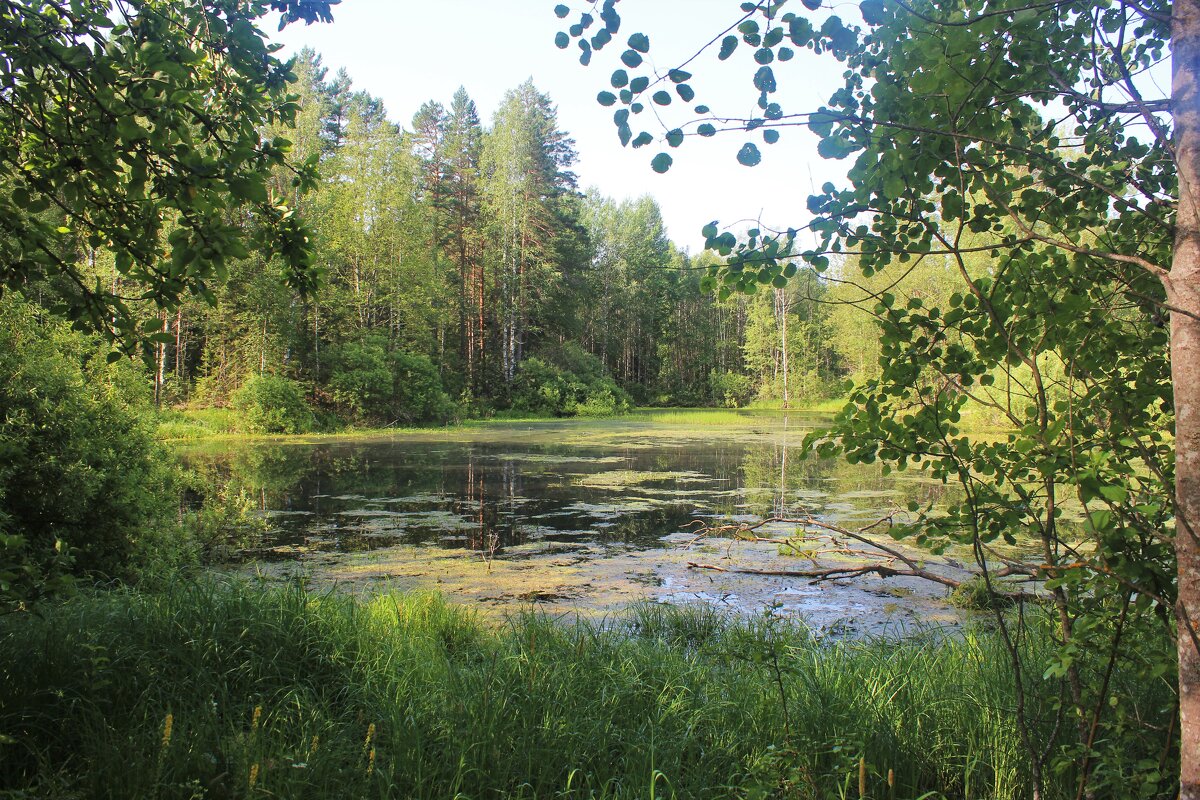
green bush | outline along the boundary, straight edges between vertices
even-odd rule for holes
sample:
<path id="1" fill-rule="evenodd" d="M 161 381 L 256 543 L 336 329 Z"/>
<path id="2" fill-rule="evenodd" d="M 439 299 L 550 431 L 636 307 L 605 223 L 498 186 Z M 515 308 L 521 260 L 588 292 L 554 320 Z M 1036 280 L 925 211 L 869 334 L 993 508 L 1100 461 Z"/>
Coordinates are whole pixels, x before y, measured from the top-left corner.
<path id="1" fill-rule="evenodd" d="M 92 341 L 57 322 L 48 321 L 38 309 L 14 294 L 0 300 L 0 606 L 24 602 L 61 588 L 70 576 L 128 577 L 140 543 L 152 537 L 161 520 L 171 518 L 173 472 L 167 456 L 153 440 L 153 419 L 145 394 L 145 381 L 134 362 L 106 365 L 105 352 Z"/>
<path id="2" fill-rule="evenodd" d="M 437 368 L 427 356 L 398 351 L 391 354 L 395 390 L 393 412 L 394 418 L 410 422 L 425 421 L 445 421 L 454 414 L 454 406 L 443 388 Z"/>
<path id="3" fill-rule="evenodd" d="M 247 430 L 256 433 L 281 434 L 292 434 L 310 432 L 314 426 L 313 413 L 304 396 L 304 389 L 299 383 L 281 376 L 267 375 L 256 375 L 249 378 L 232 396 L 233 406 L 241 413 Z"/>
<path id="4" fill-rule="evenodd" d="M 547 358 L 529 357 L 522 362 L 514 379 L 511 397 L 512 407 L 517 410 L 559 416 L 610 416 L 628 412 L 633 404 L 630 397 L 607 373 L 601 360 L 572 343 L 545 351 Z"/>
<path id="5" fill-rule="evenodd" d="M 445 391 L 437 368 L 428 357 L 395 350 L 389 351 L 383 342 L 373 338 L 363 342 L 346 343 L 333 349 L 329 357 L 330 371 L 328 386 L 338 407 L 354 419 L 385 423 L 443 421 L 453 415 L 454 407 Z"/>
<path id="6" fill-rule="evenodd" d="M 749 376 L 730 371 L 720 372 L 714 369 L 710 372 L 709 379 L 710 390 L 715 401 L 728 407 L 735 408 L 743 406 L 748 402 L 753 395 L 753 382 Z"/>

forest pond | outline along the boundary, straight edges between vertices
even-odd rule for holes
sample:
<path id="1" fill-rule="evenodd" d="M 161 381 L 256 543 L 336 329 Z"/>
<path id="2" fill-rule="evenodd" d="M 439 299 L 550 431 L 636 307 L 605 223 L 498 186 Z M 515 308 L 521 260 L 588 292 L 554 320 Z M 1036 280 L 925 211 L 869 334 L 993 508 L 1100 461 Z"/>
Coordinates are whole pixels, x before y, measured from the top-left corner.
<path id="1" fill-rule="evenodd" d="M 663 413 L 616 420 L 495 423 L 473 428 L 378 437 L 324 438 L 298 442 L 208 443 L 179 448 L 183 460 L 213 482 L 228 482 L 265 516 L 265 525 L 244 541 L 232 569 L 269 580 L 301 580 L 311 588 L 355 591 L 435 589 L 456 601 L 493 612 L 534 607 L 553 613 L 604 615 L 635 601 L 706 604 L 746 614 L 770 612 L 801 618 L 817 629 L 853 632 L 896 630 L 920 623 L 954 622 L 959 615 L 945 603 L 945 589 L 917 580 L 867 577 L 815 584 L 808 579 L 695 569 L 691 563 L 727 568 L 790 570 L 865 558 L 858 548 L 796 542 L 796 546 L 696 536 L 700 522 L 754 522 L 766 517 L 809 515 L 850 528 L 866 526 L 911 501 L 938 501 L 947 488 L 915 473 L 883 476 L 879 468 L 799 457 L 803 436 L 827 423 L 822 415 L 770 412 Z M 759 532 L 779 537 L 795 534 L 796 525 L 779 523 Z"/>

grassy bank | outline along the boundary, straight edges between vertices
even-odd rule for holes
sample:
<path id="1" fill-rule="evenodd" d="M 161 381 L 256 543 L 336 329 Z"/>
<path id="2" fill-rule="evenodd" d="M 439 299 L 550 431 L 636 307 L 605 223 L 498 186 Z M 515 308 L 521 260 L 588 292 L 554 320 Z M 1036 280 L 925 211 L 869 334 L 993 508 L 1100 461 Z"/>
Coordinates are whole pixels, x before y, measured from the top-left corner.
<path id="1" fill-rule="evenodd" d="M 710 613 L 645 606 L 606 626 L 572 625 L 532 615 L 492 629 L 432 596 L 382 597 L 366 605 L 345 597 L 202 583 L 161 594 L 108 593 L 0 621 L 0 788 L 21 797 L 531 798 L 536 797 L 858 797 L 861 764 L 870 797 L 1027 797 L 1027 764 L 1010 717 L 1015 692 L 1002 650 L 993 636 L 820 644 L 796 626 L 726 622 Z M 1027 686 L 1031 708 L 1043 710 L 1038 736 L 1049 736 L 1051 698 L 1039 679 Z M 1071 797 L 1069 773 L 1054 775 L 1047 798 Z M 1152 685 L 1139 689 L 1144 712 L 1161 704 Z"/>
<path id="2" fill-rule="evenodd" d="M 235 410 L 214 408 L 173 410 L 160 413 L 156 429 L 156 438 L 162 441 L 195 441 L 217 439 L 303 441 L 334 437 L 373 437 L 414 433 L 474 430 L 485 426 L 542 421 L 557 421 L 562 419 L 543 415 L 522 415 L 512 414 L 484 419 L 466 419 L 447 424 L 430 424 L 406 426 L 368 427 L 346 425 L 325 430 L 299 434 L 266 434 L 249 432 Z"/>
<path id="3" fill-rule="evenodd" d="M 318 439 L 325 436 L 360 436 L 364 437 L 438 431 L 458 431 L 473 430 L 488 426 L 534 422 L 561 422 L 565 420 L 594 421 L 604 419 L 699 427 L 749 425 L 756 420 L 771 419 L 784 413 L 782 409 L 763 406 L 745 409 L 707 408 L 639 408 L 629 413 L 611 417 L 560 417 L 526 413 L 504 412 L 482 419 L 463 419 L 447 425 L 390 426 L 385 428 L 346 426 L 320 432 L 289 435 L 256 434 L 246 432 L 244 423 L 236 411 L 226 408 L 176 409 L 159 412 L 155 437 L 164 441 L 191 441 L 209 439 Z M 838 411 L 845 402 L 832 400 L 789 409 L 787 413 L 828 413 Z"/>

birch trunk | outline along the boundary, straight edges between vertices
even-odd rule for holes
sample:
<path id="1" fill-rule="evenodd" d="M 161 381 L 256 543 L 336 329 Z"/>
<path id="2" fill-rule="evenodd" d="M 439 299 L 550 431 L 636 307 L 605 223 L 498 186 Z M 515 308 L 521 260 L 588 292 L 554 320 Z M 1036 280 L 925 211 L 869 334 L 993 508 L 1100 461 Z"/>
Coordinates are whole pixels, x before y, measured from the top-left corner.
<path id="1" fill-rule="evenodd" d="M 1200 417 L 1200 90 L 1200 0 L 1176 0 L 1173 7 L 1172 34 L 1172 98 L 1179 191 L 1175 247 L 1167 290 L 1172 305 L 1186 313 L 1171 314 L 1171 360 L 1176 419 L 1176 509 L 1177 527 L 1175 547 L 1178 564 L 1178 600 L 1177 604 L 1181 751 L 1181 800 L 1200 800 L 1200 645 L 1197 638 L 1200 619 Z"/>

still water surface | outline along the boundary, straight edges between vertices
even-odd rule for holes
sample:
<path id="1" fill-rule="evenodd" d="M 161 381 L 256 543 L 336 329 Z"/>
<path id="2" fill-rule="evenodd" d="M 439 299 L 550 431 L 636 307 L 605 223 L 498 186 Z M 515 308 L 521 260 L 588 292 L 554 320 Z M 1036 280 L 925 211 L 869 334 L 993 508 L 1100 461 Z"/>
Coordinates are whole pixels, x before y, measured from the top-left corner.
<path id="1" fill-rule="evenodd" d="M 806 579 L 714 572 L 689 568 L 690 563 L 763 569 L 798 569 L 861 557 L 852 552 L 800 552 L 777 545 L 695 537 L 699 523 L 809 514 L 849 527 L 860 527 L 913 500 L 938 500 L 946 488 L 915 475 L 882 476 L 879 468 L 799 457 L 803 436 L 827 422 L 822 416 L 747 412 L 731 424 L 725 411 L 723 425 L 705 425 L 678 414 L 630 420 L 499 423 L 475 429 L 373 438 L 323 439 L 305 443 L 206 444 L 181 451 L 191 465 L 242 488 L 267 518 L 269 530 L 248 547 L 242 569 L 272 579 L 301 579 L 314 588 L 333 586 L 353 592 L 435 588 L 453 599 L 490 611 L 537 606 L 551 612 L 608 613 L 636 600 L 710 604 L 742 613 L 770 612 L 802 617 L 815 627 L 862 631 L 955 619 L 942 600 L 945 591 L 916 581 L 867 579 L 814 585 Z M 780 523 L 765 531 L 778 536 L 793 535 L 796 526 Z"/>

